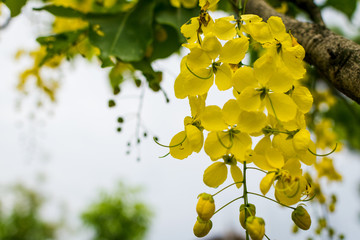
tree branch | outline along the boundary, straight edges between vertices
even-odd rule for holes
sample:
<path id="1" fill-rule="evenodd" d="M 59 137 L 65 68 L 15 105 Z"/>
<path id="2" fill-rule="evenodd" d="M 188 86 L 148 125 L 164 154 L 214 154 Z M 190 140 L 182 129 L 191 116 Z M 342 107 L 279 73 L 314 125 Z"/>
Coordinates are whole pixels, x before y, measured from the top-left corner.
<path id="1" fill-rule="evenodd" d="M 263 0 L 250 0 L 246 7 L 246 13 L 256 14 L 263 18 L 265 21 L 271 16 L 278 16 L 282 18 L 287 29 L 297 38 L 299 43 L 305 48 L 306 54 L 305 61 L 315 66 L 322 74 L 334 87 L 347 96 L 360 104 L 360 46 L 354 42 L 336 34 L 323 26 L 313 23 L 308 23 L 299 21 L 281 14 L 277 12 Z"/>

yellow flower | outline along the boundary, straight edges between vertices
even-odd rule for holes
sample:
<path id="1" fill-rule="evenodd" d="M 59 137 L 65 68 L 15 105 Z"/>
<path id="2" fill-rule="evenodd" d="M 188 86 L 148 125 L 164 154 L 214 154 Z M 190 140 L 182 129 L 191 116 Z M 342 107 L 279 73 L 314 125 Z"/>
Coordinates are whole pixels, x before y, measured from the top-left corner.
<path id="1" fill-rule="evenodd" d="M 212 160 L 216 160 L 227 154 L 233 154 L 235 158 L 241 161 L 245 160 L 247 152 L 251 149 L 252 142 L 250 136 L 246 133 L 240 131 L 236 126 L 239 118 L 240 110 L 235 100 L 232 99 L 225 103 L 222 110 L 217 106 L 207 106 L 201 118 L 201 122 L 205 129 L 211 131 L 208 135 L 205 141 L 205 151 Z"/>
<path id="2" fill-rule="evenodd" d="M 290 121 L 296 117 L 297 107 L 289 95 L 283 94 L 292 87 L 293 80 L 287 73 L 281 70 L 273 70 L 269 59 L 263 59 L 259 58 L 254 64 L 254 69 L 246 66 L 238 69 L 233 76 L 233 80 L 234 88 L 240 93 L 237 100 L 241 109 L 247 111 L 262 111 L 265 104 L 269 114 L 270 114 L 276 117 L 281 121 Z"/>
<path id="3" fill-rule="evenodd" d="M 170 0 L 170 4 L 175 7 L 178 8 L 180 8 L 182 6 L 185 8 L 192 8 L 196 7 L 197 3 L 197 0 Z"/>
<path id="4" fill-rule="evenodd" d="M 297 206 L 295 210 L 292 213 L 292 219 L 296 225 L 297 226 L 300 228 L 304 230 L 308 230 L 310 228 L 311 224 L 311 218 L 307 211 L 301 206 Z"/>
<path id="5" fill-rule="evenodd" d="M 211 219 L 211 218 L 214 214 L 215 210 L 215 204 L 212 195 L 205 193 L 201 193 L 200 195 L 199 193 L 198 200 L 199 198 L 196 208 L 196 212 L 197 210 L 198 215 L 203 221 L 207 221 Z"/>
<path id="6" fill-rule="evenodd" d="M 193 232 L 195 236 L 200 238 L 206 236 L 210 231 L 212 227 L 212 222 L 211 220 L 205 221 L 202 220 L 198 217 L 196 222 L 193 228 Z"/>
<path id="7" fill-rule="evenodd" d="M 243 175 L 241 170 L 237 165 L 237 161 L 234 157 L 233 155 L 224 155 L 223 158 L 224 162 L 216 162 L 211 165 L 204 171 L 203 180 L 204 182 L 207 186 L 215 188 L 222 184 L 227 178 L 228 171 L 226 165 L 230 165 L 230 171 L 234 182 L 236 182 L 236 187 L 239 188 L 241 187 L 243 179 Z"/>
<path id="8" fill-rule="evenodd" d="M 239 211 L 240 210 L 239 219 L 241 226 L 245 229 L 246 227 L 245 222 L 246 222 L 245 215 L 248 217 L 257 215 L 256 214 L 256 209 L 255 205 L 251 204 L 248 204 L 248 205 L 246 208 L 244 204 L 241 204 Z M 245 213 L 246 211 L 246 214 Z"/>
<path id="9" fill-rule="evenodd" d="M 328 178 L 329 180 L 340 181 L 342 180 L 342 176 L 338 173 L 334 167 L 332 159 L 327 157 L 323 157 L 321 161 L 315 164 L 315 167 L 318 173 L 318 177 L 320 178 L 324 176 Z"/>
<path id="10" fill-rule="evenodd" d="M 202 148 L 204 139 L 202 129 L 203 131 L 202 125 L 201 127 L 200 117 L 205 107 L 205 103 L 206 95 L 194 97 L 189 97 L 189 101 L 191 109 L 191 113 L 192 117 L 187 116 L 184 120 L 184 124 L 185 130 L 178 133 L 174 136 L 170 142 L 170 153 L 172 157 L 176 158 L 181 160 L 186 158 L 194 152 L 200 152 Z"/>
<path id="11" fill-rule="evenodd" d="M 262 240 L 265 234 L 265 222 L 262 218 L 253 216 L 251 216 L 246 219 L 246 229 L 250 236 L 252 240 Z"/>

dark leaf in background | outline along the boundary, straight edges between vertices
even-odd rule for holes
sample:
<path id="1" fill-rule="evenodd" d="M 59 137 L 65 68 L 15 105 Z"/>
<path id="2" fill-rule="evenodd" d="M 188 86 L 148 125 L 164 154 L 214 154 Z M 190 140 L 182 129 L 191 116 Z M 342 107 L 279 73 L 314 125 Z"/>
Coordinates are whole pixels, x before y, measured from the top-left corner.
<path id="1" fill-rule="evenodd" d="M 15 17 L 21 13 L 21 11 L 22 7 L 26 5 L 27 0 L 2 0 L 3 3 L 9 8 L 11 13 L 11 17 Z"/>

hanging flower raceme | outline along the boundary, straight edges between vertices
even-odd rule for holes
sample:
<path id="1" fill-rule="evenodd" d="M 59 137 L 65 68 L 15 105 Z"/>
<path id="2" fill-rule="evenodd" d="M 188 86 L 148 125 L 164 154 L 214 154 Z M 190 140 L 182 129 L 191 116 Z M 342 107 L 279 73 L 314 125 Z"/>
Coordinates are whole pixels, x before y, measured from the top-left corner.
<path id="1" fill-rule="evenodd" d="M 198 217 L 193 230 L 196 237 L 203 237 L 208 234 L 212 226 L 211 218 L 224 207 L 237 200 L 243 199 L 245 203 L 240 206 L 239 220 L 246 233 L 254 240 L 262 239 L 265 235 L 265 223 L 263 219 L 256 216 L 255 206 L 249 203 L 248 194 L 270 199 L 266 195 L 273 185 L 276 202 L 283 206 L 294 209 L 292 218 L 300 228 L 307 229 L 310 225 L 308 214 L 301 206 L 296 208 L 290 206 L 315 196 L 316 186 L 310 187 L 309 178 L 303 175 L 302 164 L 314 165 L 316 161 L 316 148 L 306 125 L 305 116 L 312 108 L 313 98 L 308 89 L 301 85 L 300 79 L 304 77 L 305 71 L 303 60 L 305 53 L 303 48 L 285 27 L 280 17 L 271 17 L 265 22 L 257 15 L 227 16 L 213 20 L 208 11 L 215 8 L 218 0 L 199 0 L 200 15 L 192 18 L 180 28 L 188 43 L 183 45 L 189 52 L 181 61 L 180 72 L 174 83 L 175 96 L 181 99 L 188 98 L 191 109 L 191 115 L 184 118 L 185 129 L 174 136 L 170 143 L 170 153 L 174 158 L 183 159 L 202 149 L 204 140 L 203 131 L 208 132 L 204 144 L 204 151 L 213 162 L 204 172 L 203 181 L 208 187 L 217 188 L 227 180 L 229 168 L 233 182 L 213 195 L 206 193 L 200 194 L 196 209 Z M 222 108 L 216 105 L 205 105 L 205 99 L 214 82 L 218 90 L 223 91 L 232 89 L 235 99 L 229 99 Z M 221 207 L 216 211 L 213 197 L 233 185 L 239 188 L 243 187 L 242 195 Z M 261 171 L 266 174 L 260 182 L 260 190 L 263 195 L 248 191 L 246 176 L 249 168 Z M 318 164 L 319 174 L 337 177 L 327 159 Z M 260 57 L 248 65 L 246 55 L 249 48 L 258 47 Z M 252 136 L 257 137 L 264 136 L 252 150 Z M 191 0 L 173 1 L 177 4 L 183 4 Z M 252 163 L 257 167 L 250 167 Z"/>

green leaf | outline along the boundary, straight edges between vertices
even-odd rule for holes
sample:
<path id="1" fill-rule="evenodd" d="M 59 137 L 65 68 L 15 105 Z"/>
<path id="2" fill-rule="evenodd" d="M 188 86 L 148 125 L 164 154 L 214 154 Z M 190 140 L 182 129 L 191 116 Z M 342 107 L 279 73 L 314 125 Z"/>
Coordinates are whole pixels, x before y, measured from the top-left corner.
<path id="1" fill-rule="evenodd" d="M 40 37 L 36 39 L 39 44 L 46 47 L 47 51 L 46 55 L 43 59 L 40 65 L 44 64 L 47 60 L 57 55 L 59 55 L 67 52 L 71 47 L 75 45 L 80 35 L 86 30 L 80 30 L 78 31 L 66 32 L 54 35 L 52 35 L 44 37 Z"/>
<path id="2" fill-rule="evenodd" d="M 22 7 L 26 4 L 27 0 L 3 0 L 2 3 L 3 1 L 8 8 L 9 8 L 11 13 L 11 17 L 15 17 L 21 13 L 21 11 Z"/>
<path id="3" fill-rule="evenodd" d="M 153 61 L 157 59 L 169 57 L 170 55 L 179 50 L 181 44 L 179 40 L 178 31 L 172 27 L 167 25 L 158 25 L 155 29 L 155 33 L 153 45 L 153 51 L 150 60 Z"/>
<path id="4" fill-rule="evenodd" d="M 156 22 L 165 25 L 165 24 L 173 27 L 178 30 L 180 36 L 182 41 L 186 40 L 182 37 L 182 36 L 179 28 L 191 18 L 199 15 L 200 10 L 199 9 L 199 8 L 188 9 L 182 8 L 174 9 L 176 8 L 165 8 L 161 10 L 157 12 L 156 11 L 155 18 Z"/>
<path id="5" fill-rule="evenodd" d="M 359 126 L 360 118 L 360 106 L 354 102 L 351 102 L 344 98 L 337 100 L 335 105 L 330 108 L 324 115 L 329 118 L 333 119 L 335 125 L 334 129 L 340 138 L 346 141 L 350 148 L 360 150 L 360 124 Z"/>
<path id="6" fill-rule="evenodd" d="M 33 10 L 38 11 L 43 11 L 41 10 L 47 11 L 52 14 L 59 17 L 76 18 L 84 17 L 86 15 L 74 9 L 67 7 L 52 5 L 48 5 L 40 8 L 33 8 Z"/>
<path id="7" fill-rule="evenodd" d="M 347 0 L 343 1 L 335 0 L 327 0 L 325 6 L 330 6 L 342 12 L 351 20 L 352 17 L 356 9 L 357 4 L 357 0 Z"/>
<path id="8" fill-rule="evenodd" d="M 99 48 L 103 57 L 114 56 L 126 62 L 135 61 L 139 61 L 144 57 L 146 49 L 152 40 L 153 36 L 152 27 L 153 17 L 154 1 L 148 0 L 140 0 L 135 8 L 126 13 L 121 13 L 114 15 L 97 15 L 93 14 L 85 18 L 91 23 L 89 37 L 91 43 Z"/>

